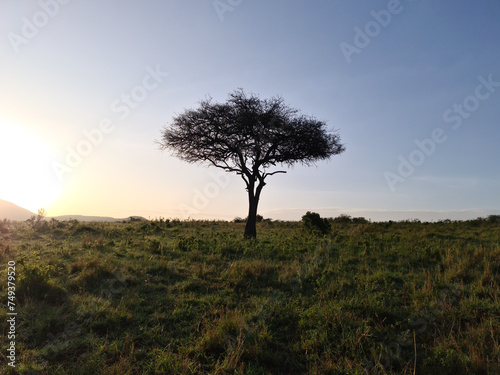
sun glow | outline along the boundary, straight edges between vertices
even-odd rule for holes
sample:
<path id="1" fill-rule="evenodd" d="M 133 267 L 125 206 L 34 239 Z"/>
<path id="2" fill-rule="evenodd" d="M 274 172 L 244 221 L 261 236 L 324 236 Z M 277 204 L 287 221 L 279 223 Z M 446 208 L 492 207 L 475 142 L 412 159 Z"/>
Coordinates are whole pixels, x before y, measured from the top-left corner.
<path id="1" fill-rule="evenodd" d="M 38 209 L 45 208 L 50 216 L 50 205 L 55 202 L 61 192 L 61 187 L 51 168 L 51 162 L 54 158 L 54 154 L 48 142 L 21 126 L 11 124 L 0 119 L 0 158 L 1 162 L 0 185 L 0 198 L 11 202 L 36 213 Z"/>

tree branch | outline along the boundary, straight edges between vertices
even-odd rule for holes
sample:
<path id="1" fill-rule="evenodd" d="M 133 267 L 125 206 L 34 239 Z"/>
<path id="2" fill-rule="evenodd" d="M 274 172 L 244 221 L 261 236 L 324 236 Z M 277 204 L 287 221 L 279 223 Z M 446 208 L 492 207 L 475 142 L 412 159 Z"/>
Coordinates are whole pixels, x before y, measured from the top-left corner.
<path id="1" fill-rule="evenodd" d="M 287 171 L 273 171 L 275 172 L 268 173 L 264 173 L 264 178 L 268 177 L 266 176 L 271 176 L 278 173 L 287 173 Z"/>

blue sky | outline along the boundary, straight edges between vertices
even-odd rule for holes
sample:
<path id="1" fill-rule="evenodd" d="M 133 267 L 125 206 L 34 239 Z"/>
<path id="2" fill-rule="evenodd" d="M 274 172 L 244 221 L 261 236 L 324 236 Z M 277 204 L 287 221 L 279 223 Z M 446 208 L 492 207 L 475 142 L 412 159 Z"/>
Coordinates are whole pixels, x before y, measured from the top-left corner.
<path id="1" fill-rule="evenodd" d="M 468 218 L 500 211 L 500 166 L 498 154 L 500 103 L 500 3 L 493 0 L 473 2 L 419 0 L 385 1 L 204 0 L 151 1 L 43 0 L 36 2 L 3 1 L 0 5 L 0 82 L 0 156 L 5 164 L 0 186 L 0 197 L 32 210 L 44 207 L 50 215 L 76 214 L 124 217 L 128 216 L 230 219 L 247 214 L 247 200 L 243 181 L 236 175 L 213 175 L 219 172 L 199 165 L 189 165 L 158 149 L 154 142 L 172 117 L 209 96 L 221 102 L 238 86 L 263 98 L 281 95 L 289 105 L 327 122 L 328 126 L 339 130 L 347 152 L 312 167 L 295 166 L 287 173 L 269 177 L 258 211 L 266 217 L 297 220 L 309 209 L 330 217 L 345 213 L 376 219 L 403 218 Z"/>

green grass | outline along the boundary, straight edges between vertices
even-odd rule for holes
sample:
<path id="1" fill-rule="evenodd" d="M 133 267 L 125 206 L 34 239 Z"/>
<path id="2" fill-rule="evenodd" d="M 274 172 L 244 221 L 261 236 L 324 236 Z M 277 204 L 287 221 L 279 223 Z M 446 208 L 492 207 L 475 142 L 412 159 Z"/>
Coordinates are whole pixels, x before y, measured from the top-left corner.
<path id="1" fill-rule="evenodd" d="M 17 366 L 15 371 L 6 366 L 7 324 L 3 324 L 0 374 L 395 374 L 434 374 L 500 374 L 500 287 L 500 224 L 493 221 L 481 220 L 431 223 L 409 222 L 363 223 L 331 221 L 332 230 L 327 236 L 306 232 L 300 222 L 263 222 L 258 224 L 257 241 L 243 239 L 244 223 L 193 221 L 186 222 L 161 220 L 152 222 L 104 223 L 52 222 L 34 229 L 26 223 L 4 223 L 0 244 L 0 320 L 7 321 L 7 261 L 16 260 L 17 325 L 16 330 Z"/>

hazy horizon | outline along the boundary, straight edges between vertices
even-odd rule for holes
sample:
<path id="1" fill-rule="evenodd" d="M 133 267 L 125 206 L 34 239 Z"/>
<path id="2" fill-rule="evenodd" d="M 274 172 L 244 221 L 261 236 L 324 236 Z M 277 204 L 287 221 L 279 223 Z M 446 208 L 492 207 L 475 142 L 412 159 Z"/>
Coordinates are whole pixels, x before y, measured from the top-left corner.
<path id="1" fill-rule="evenodd" d="M 259 206 L 259 214 L 276 219 L 297 220 L 308 210 L 330 218 L 343 213 L 372 219 L 418 215 L 424 220 L 463 219 L 499 213 L 500 207 L 500 165 L 498 161 L 500 78 L 500 52 L 498 48 L 500 3 L 490 0 L 477 3 L 422 0 L 388 0 L 363 3 L 341 0 L 310 3 L 295 1 L 215 1 L 183 2 L 88 1 L 41 0 L 36 2 L 2 2 L 0 9 L 5 21 L 0 24 L 2 59 L 0 63 L 0 159 L 2 163 L 0 198 L 34 212 L 43 207 L 49 216 L 74 215 L 121 217 L 219 218 L 226 220 L 247 216 L 248 202 L 242 178 L 203 166 L 188 164 L 157 148 L 161 130 L 175 116 L 209 96 L 221 103 L 238 86 L 265 99 L 280 94 L 286 103 L 338 130 L 347 151 L 313 167 L 296 166 L 268 179 Z"/>
<path id="2" fill-rule="evenodd" d="M 456 211 L 434 211 L 430 210 L 424 211 L 393 211 L 387 210 L 371 211 L 355 209 L 347 210 L 339 208 L 329 207 L 331 208 L 292 208 L 285 210 L 277 210 L 263 211 L 259 213 L 266 219 L 292 221 L 300 221 L 302 216 L 308 211 L 317 212 L 323 217 L 334 218 L 343 215 L 348 215 L 352 217 L 361 217 L 375 222 L 380 221 L 394 221 L 417 220 L 428 222 L 444 220 L 471 220 L 479 218 L 486 218 L 490 215 L 500 215 L 500 210 L 484 209 L 454 210 Z M 96 215 L 81 215 L 77 213 L 69 213 L 61 215 L 51 215 L 50 212 L 46 212 L 46 218 L 56 217 L 81 216 L 119 219 L 123 219 L 134 216 L 141 216 L 148 220 L 167 219 L 179 219 L 179 216 L 147 215 L 139 215 L 135 213 L 119 217 Z M 196 219 L 201 220 L 221 220 L 230 221 L 243 216 L 231 216 L 221 217 L 208 212 Z M 0 209 L 0 219 L 4 218 Z"/>

